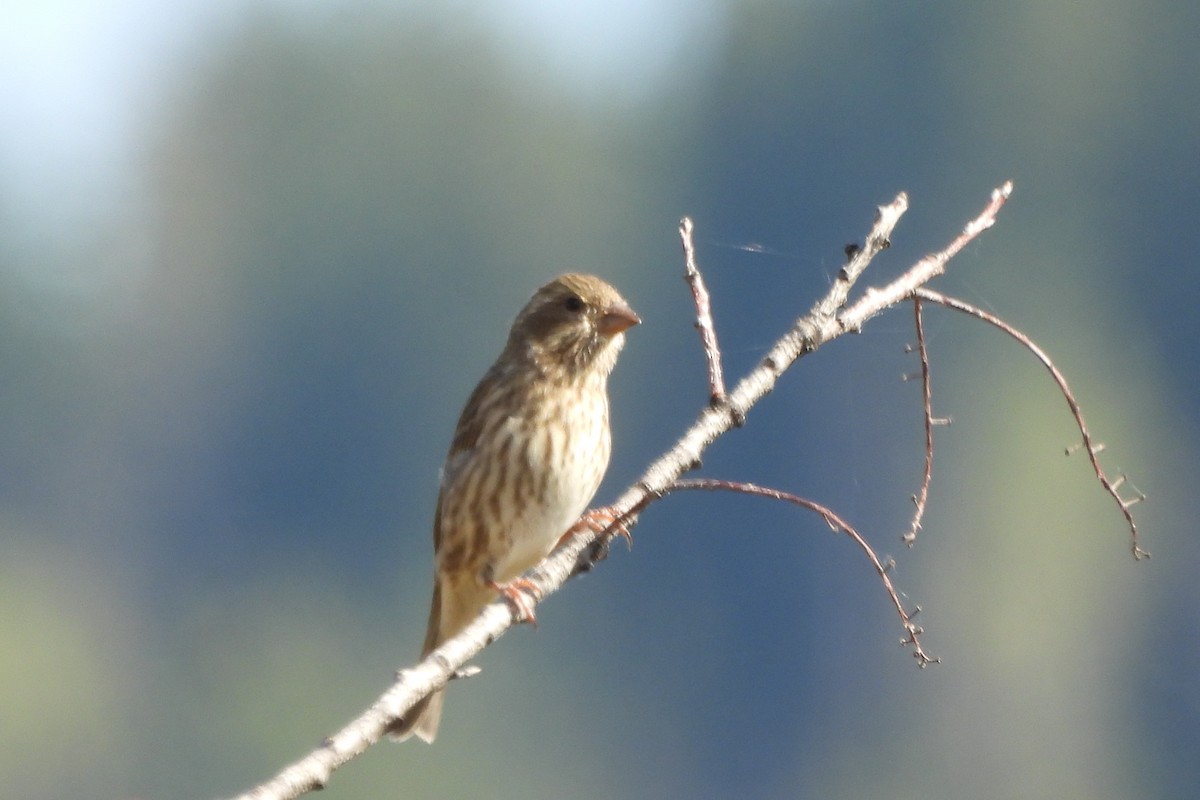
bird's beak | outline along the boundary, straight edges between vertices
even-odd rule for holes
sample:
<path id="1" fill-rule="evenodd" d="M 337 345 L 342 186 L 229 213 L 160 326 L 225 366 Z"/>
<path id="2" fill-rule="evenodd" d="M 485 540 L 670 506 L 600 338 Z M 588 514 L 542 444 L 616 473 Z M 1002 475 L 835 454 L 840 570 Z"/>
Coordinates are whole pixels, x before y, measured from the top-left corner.
<path id="1" fill-rule="evenodd" d="M 626 304 L 622 302 L 611 304 L 600 318 L 597 327 L 600 333 L 606 336 L 616 335 L 641 322 L 641 318 Z"/>

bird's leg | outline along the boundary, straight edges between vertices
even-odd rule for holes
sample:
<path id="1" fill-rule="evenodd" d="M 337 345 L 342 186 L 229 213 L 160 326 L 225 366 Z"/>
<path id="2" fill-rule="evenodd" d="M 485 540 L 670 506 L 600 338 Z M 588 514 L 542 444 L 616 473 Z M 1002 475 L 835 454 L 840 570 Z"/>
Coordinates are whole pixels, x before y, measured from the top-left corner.
<path id="1" fill-rule="evenodd" d="M 588 528 L 598 535 L 610 530 L 612 536 L 620 536 L 625 539 L 628 547 L 632 549 L 632 536 L 623 518 L 610 506 L 603 506 L 586 511 L 576 523 L 572 525 L 556 544 L 556 548 L 562 545 L 575 535 Z"/>

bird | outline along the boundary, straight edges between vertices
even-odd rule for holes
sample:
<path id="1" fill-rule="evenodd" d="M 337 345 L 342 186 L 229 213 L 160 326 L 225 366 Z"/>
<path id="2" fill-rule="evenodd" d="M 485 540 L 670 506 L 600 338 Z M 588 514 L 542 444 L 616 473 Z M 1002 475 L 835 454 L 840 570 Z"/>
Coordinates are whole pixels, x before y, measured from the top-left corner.
<path id="1" fill-rule="evenodd" d="M 567 273 L 541 286 L 516 316 L 503 349 L 469 397 L 457 423 L 443 468 L 433 522 L 434 568 L 433 592 L 422 658 L 461 630 L 500 594 L 506 595 L 531 620 L 514 583 L 520 575 L 541 561 L 576 523 L 594 496 L 607 469 L 611 448 L 607 384 L 629 329 L 642 321 L 614 287 L 594 275 Z M 430 744 L 437 736 L 444 700 L 444 687 L 422 699 L 388 730 L 393 739 L 404 740 L 413 735 Z"/>

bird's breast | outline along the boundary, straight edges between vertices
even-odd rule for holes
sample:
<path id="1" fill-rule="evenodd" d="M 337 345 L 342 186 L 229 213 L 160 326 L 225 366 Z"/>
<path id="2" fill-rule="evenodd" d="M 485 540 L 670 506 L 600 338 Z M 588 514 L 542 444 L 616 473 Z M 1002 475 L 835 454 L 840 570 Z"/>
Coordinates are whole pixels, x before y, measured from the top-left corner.
<path id="1" fill-rule="evenodd" d="M 502 582 L 511 580 L 540 561 L 583 512 L 593 497 L 607 467 L 610 449 L 606 397 L 603 391 L 572 390 L 557 398 L 548 398 L 539 413 L 516 415 L 507 422 L 497 449 L 504 452 L 512 479 L 496 488 L 502 496 L 499 504 L 504 508 L 504 530 L 493 540 L 497 542 L 491 564 L 495 579 Z"/>

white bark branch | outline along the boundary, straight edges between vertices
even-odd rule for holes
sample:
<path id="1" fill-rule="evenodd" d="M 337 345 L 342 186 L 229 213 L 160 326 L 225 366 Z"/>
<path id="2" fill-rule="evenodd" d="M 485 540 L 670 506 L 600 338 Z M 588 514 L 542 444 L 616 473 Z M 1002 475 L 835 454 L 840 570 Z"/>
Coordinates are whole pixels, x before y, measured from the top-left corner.
<path id="1" fill-rule="evenodd" d="M 857 332 L 872 317 L 910 297 L 914 291 L 944 271 L 947 261 L 990 225 L 1013 189 L 1010 181 L 994 191 L 987 207 L 944 249 L 924 258 L 883 288 L 868 288 L 854 305 L 846 306 L 852 287 L 875 255 L 888 246 L 891 233 L 908 206 L 904 193 L 882 208 L 861 249 L 855 250 L 826 295 L 770 348 L 758 365 L 738 382 L 723 401 L 707 405 L 674 446 L 646 469 L 641 478 L 620 496 L 611 508 L 628 526 L 636 523 L 636 515 L 697 464 L 709 444 L 743 422 L 751 408 L 773 389 L 780 376 L 800 357 L 849 332 Z M 507 602 L 498 599 L 458 635 L 446 641 L 418 665 L 400 671 L 393 685 L 375 703 L 317 748 L 264 783 L 239 797 L 243 800 L 284 800 L 324 786 L 335 769 L 364 751 L 382 737 L 387 726 L 428 693 L 445 685 L 463 666 L 520 620 Z M 559 590 L 571 576 L 591 568 L 605 556 L 610 533 L 596 533 L 586 528 L 525 575 L 543 599 Z"/>

